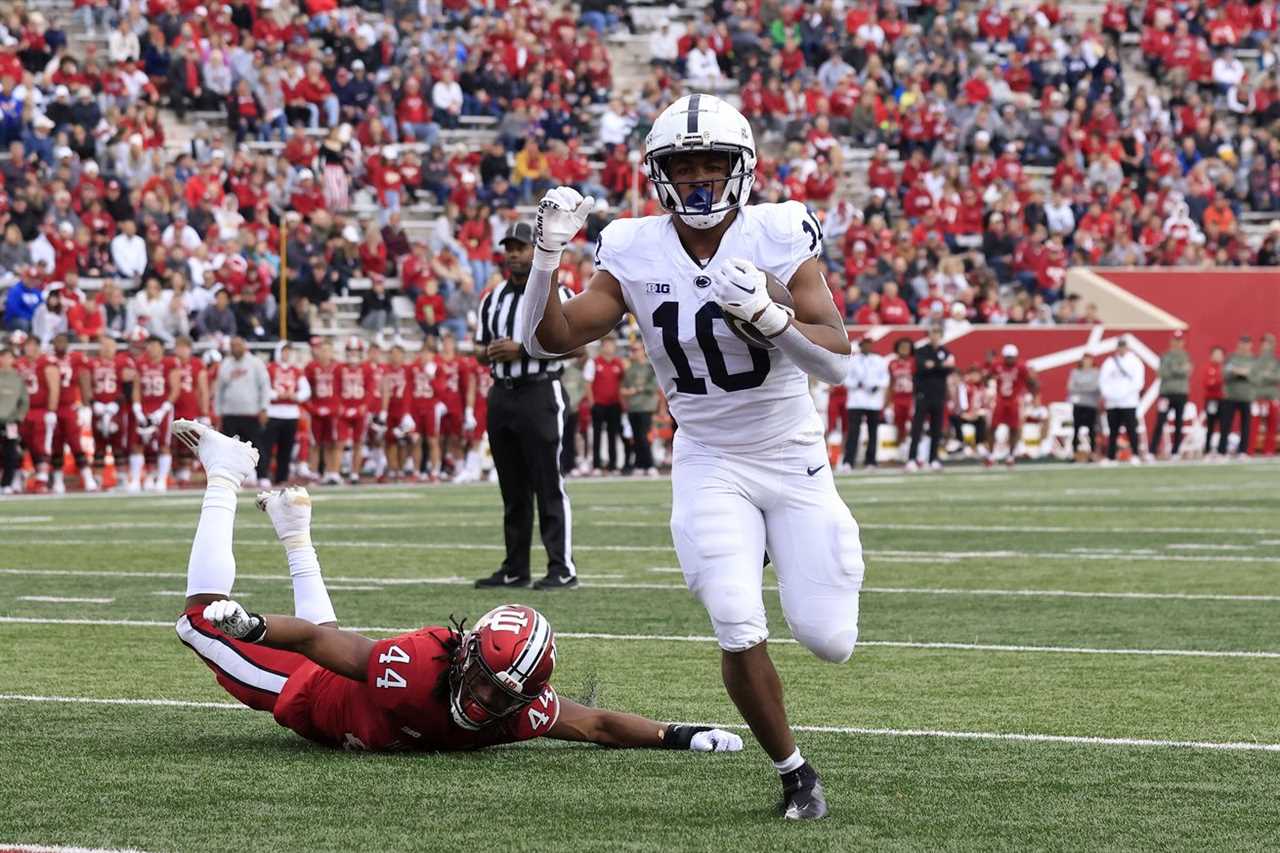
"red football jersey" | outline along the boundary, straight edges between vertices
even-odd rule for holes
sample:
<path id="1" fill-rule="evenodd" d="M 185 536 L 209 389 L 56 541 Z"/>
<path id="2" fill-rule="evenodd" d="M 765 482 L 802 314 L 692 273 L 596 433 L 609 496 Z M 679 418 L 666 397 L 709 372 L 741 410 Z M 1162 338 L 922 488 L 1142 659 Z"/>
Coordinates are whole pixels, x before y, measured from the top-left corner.
<path id="1" fill-rule="evenodd" d="M 888 364 L 890 376 L 890 391 L 894 397 L 910 397 L 914 391 L 914 381 L 915 363 L 913 358 L 893 357 Z"/>
<path id="2" fill-rule="evenodd" d="M 451 358 L 440 357 L 436 361 L 437 368 L 434 382 L 436 395 L 451 409 L 458 409 L 462 407 L 464 383 L 465 379 L 464 366 L 461 358 L 455 356 Z"/>
<path id="3" fill-rule="evenodd" d="M 84 356 L 78 352 L 70 352 L 60 358 L 54 354 L 43 355 L 36 361 L 36 371 L 39 382 L 43 385 L 45 381 L 45 373 L 48 366 L 53 366 L 58 370 L 60 378 L 60 390 L 58 402 L 59 410 L 73 409 L 80 404 L 80 387 L 78 378 L 80 373 L 85 367 Z M 48 397 L 46 388 L 45 405 L 47 406 Z M 33 402 L 31 407 L 36 408 Z"/>
<path id="4" fill-rule="evenodd" d="M 184 362 L 176 357 L 171 358 L 173 365 L 178 371 L 179 392 L 174 404 L 175 417 L 194 419 L 202 414 L 199 410 L 199 403 L 197 389 L 199 376 L 205 373 L 205 367 L 201 359 L 193 355 Z"/>
<path id="5" fill-rule="evenodd" d="M 289 677 L 273 711 L 277 721 L 304 737 L 323 744 L 350 749 L 456 751 L 525 740 L 545 735 L 556 723 L 560 710 L 559 697 L 549 684 L 537 700 L 510 717 L 477 731 L 464 730 L 452 722 L 447 697 L 440 688 L 446 683 L 448 664 L 441 655 L 451 631 L 443 627 L 429 627 L 404 635 L 378 641 L 371 652 L 365 682 L 358 682 L 338 675 L 308 661 Z"/>
<path id="6" fill-rule="evenodd" d="M 311 402 L 314 407 L 333 407 L 336 403 L 336 397 L 338 384 L 337 375 L 338 364 L 333 362 L 323 366 L 314 361 L 305 366 L 304 374 L 307 379 L 311 389 Z"/>
<path id="7" fill-rule="evenodd" d="M 391 369 L 388 364 L 371 362 L 366 364 L 366 406 L 370 412 L 378 412 L 381 408 L 381 404 L 384 378 Z"/>
<path id="8" fill-rule="evenodd" d="M 410 398 L 409 394 L 413 364 L 404 364 L 397 367 L 387 365 L 384 374 L 384 386 L 389 392 L 388 411 L 398 415 L 402 415 L 408 412 Z"/>
<path id="9" fill-rule="evenodd" d="M 172 357 L 163 357 L 158 361 L 152 361 L 144 356 L 136 365 L 143 409 L 149 412 L 159 407 L 168 400 L 171 389 L 169 379 L 170 373 L 176 365 Z"/>
<path id="10" fill-rule="evenodd" d="M 437 372 L 437 364 L 434 360 L 426 362 L 417 362 L 409 366 L 409 396 L 415 410 L 423 411 L 433 405 L 436 396 L 435 385 L 435 379 Z"/>
<path id="11" fill-rule="evenodd" d="M 113 359 L 97 357 L 90 360 L 89 367 L 92 379 L 93 398 L 95 402 L 107 403 L 120 401 L 124 384 L 123 373 L 134 364 L 127 353 L 118 353 Z"/>
<path id="12" fill-rule="evenodd" d="M 997 397 L 1002 400 L 1012 399 L 1017 400 L 1027 391 L 1029 375 L 1025 364 L 1020 362 L 1013 365 L 1007 365 L 1001 361 L 992 366 L 992 375 L 995 380 Z"/>
<path id="13" fill-rule="evenodd" d="M 345 408 L 363 407 L 366 399 L 368 386 L 371 380 L 370 365 L 362 363 L 354 364 L 339 364 L 337 371 L 337 385 L 341 403 Z"/>
<path id="14" fill-rule="evenodd" d="M 43 376 L 43 367 L 38 365 L 44 357 L 38 358 L 34 361 L 26 357 L 22 357 L 15 360 L 15 368 L 24 378 L 27 388 L 29 403 L 29 409 L 34 410 L 47 408 L 48 389 Z"/>
<path id="15" fill-rule="evenodd" d="M 273 362 L 268 365 L 268 374 L 270 379 L 272 391 L 271 402 L 279 404 L 296 404 L 300 385 L 304 372 L 302 368 L 295 365 L 287 365 L 277 362 Z"/>

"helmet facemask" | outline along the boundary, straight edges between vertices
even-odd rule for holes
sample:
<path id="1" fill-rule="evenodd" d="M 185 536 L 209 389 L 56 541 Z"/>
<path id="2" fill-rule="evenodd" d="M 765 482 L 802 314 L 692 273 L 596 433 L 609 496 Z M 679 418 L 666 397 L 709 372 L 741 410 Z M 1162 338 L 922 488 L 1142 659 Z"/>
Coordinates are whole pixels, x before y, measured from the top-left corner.
<path id="1" fill-rule="evenodd" d="M 754 178 L 754 157 L 748 158 L 749 151 L 741 146 L 711 143 L 704 146 L 660 149 L 646 156 L 646 170 L 661 205 L 691 227 L 701 230 L 709 229 L 721 223 L 730 212 L 745 204 L 749 197 Z M 677 183 L 671 179 L 668 169 L 670 159 L 678 153 L 719 152 L 729 156 L 728 176 L 710 181 L 694 181 Z M 688 185 L 711 183 L 711 188 L 700 186 L 681 192 Z M 717 199 L 714 194 L 718 185 L 722 185 Z"/>
<path id="2" fill-rule="evenodd" d="M 449 675 L 449 701 L 451 718 L 460 727 L 474 732 L 517 712 L 535 699 L 521 693 L 514 684 L 504 684 L 503 679 L 504 673 L 495 673 L 489 667 L 479 649 L 479 637 L 473 630 L 464 636 Z"/>

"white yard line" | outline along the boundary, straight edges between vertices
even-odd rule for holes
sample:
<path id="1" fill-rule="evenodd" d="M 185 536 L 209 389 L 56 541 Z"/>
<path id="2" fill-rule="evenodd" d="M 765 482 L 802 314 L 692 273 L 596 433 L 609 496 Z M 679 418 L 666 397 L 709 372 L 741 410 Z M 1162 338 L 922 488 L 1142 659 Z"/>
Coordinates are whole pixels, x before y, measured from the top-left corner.
<path id="1" fill-rule="evenodd" d="M 90 848 L 74 846 L 45 845 L 31 844 L 16 844 L 0 841 L 0 850 L 4 853 L 15 853 L 20 850 L 24 853 L 143 853 L 133 848 Z"/>
<path id="2" fill-rule="evenodd" d="M 1253 546 L 1233 544 L 1189 543 L 1164 544 L 1163 548 L 1174 550 L 1199 550 L 1222 551 L 1235 551 L 1250 550 Z"/>
<path id="3" fill-rule="evenodd" d="M 792 725 L 793 729 L 803 732 L 867 736 L 940 738 L 945 739 L 1001 741 L 1015 743 L 1034 743 L 1107 746 L 1173 748 L 1206 750 L 1280 752 L 1280 744 L 1251 742 L 1228 742 L 1205 740 L 1186 740 L 1082 736 L 1008 732 L 989 732 L 812 725 Z M 0 702 L 18 702 L 165 707 L 238 711 L 250 709 L 237 703 L 203 702 L 165 699 L 124 699 L 14 694 L 0 694 Z M 711 723 L 719 728 L 744 730 L 747 726 L 737 723 Z"/>
<path id="4" fill-rule="evenodd" d="M 889 550 L 864 552 L 871 559 L 881 556 L 892 558 L 897 562 L 910 558 L 945 561 L 1014 559 L 1023 560 L 1124 560 L 1203 563 L 1224 562 L 1267 564 L 1280 564 L 1280 556 L 1190 555 L 1152 554 L 1117 549 L 1114 553 L 1096 554 L 1041 552 L 1010 550 L 968 551 L 905 551 Z M 400 543 L 338 540 L 329 540 L 317 543 L 320 548 L 353 548 L 367 550 L 485 551 L 494 552 L 506 550 L 504 544 L 492 543 L 404 542 Z M 108 545 L 135 547 L 143 545 L 190 545 L 187 539 L 166 539 L 122 540 L 114 536 L 111 541 L 87 539 L 58 539 L 57 545 L 102 547 Z M 575 544 L 575 550 L 597 552 L 640 553 L 672 553 L 673 545 L 599 545 Z M 238 548 L 279 548 L 278 542 L 237 542 Z"/>
<path id="5" fill-rule="evenodd" d="M 65 597 L 34 595 L 19 596 L 14 600 L 21 601 L 55 603 L 77 603 L 100 604 L 110 604 L 114 602 L 115 598 L 77 597 Z"/>
<path id="6" fill-rule="evenodd" d="M 1185 600 L 1255 602 L 1280 602 L 1280 595 L 1252 594 L 1119 591 L 1084 591 L 1049 589 L 954 588 L 904 587 L 863 587 L 862 592 L 875 594 L 1090 598 L 1148 600 Z M 470 585 L 474 580 L 458 576 L 444 577 L 394 578 L 351 576 L 335 576 L 327 578 L 331 589 L 340 589 L 342 584 L 354 584 L 353 589 L 372 584 L 380 589 L 398 586 L 427 585 Z M 183 579 L 186 575 L 181 572 L 137 572 L 102 570 L 26 569 L 0 568 L 0 575 L 8 575 Z M 622 589 L 646 589 L 685 592 L 688 587 L 679 583 L 597 583 L 590 578 L 582 583 L 583 588 Z M 244 581 L 285 583 L 290 579 L 283 575 L 238 574 L 237 579 Z M 647 572 L 666 574 L 681 574 L 679 567 L 650 567 Z M 179 597 L 186 595 L 180 589 L 151 591 L 149 595 Z M 251 591 L 236 590 L 236 597 L 251 595 Z M 765 585 L 765 590 L 776 591 L 776 585 Z"/>
<path id="7" fill-rule="evenodd" d="M 866 640 L 858 642 L 863 647 L 1008 653 L 1031 653 L 1174 657 L 1262 659 L 1280 659 L 1280 652 L 1271 651 L 1173 649 L 1134 649 L 941 642 Z M 557 638 L 627 642 L 715 643 L 717 638 L 707 635 L 620 634 L 592 632 L 557 632 Z M 173 628 L 172 621 L 111 619 L 16 617 L 0 617 L 0 623 L 15 624 L 55 624 L 118 627 L 140 627 Z M 416 630 L 421 627 L 348 626 L 348 630 L 367 633 L 396 635 Z M 789 638 L 775 638 L 770 643 L 796 645 L 799 641 Z"/>

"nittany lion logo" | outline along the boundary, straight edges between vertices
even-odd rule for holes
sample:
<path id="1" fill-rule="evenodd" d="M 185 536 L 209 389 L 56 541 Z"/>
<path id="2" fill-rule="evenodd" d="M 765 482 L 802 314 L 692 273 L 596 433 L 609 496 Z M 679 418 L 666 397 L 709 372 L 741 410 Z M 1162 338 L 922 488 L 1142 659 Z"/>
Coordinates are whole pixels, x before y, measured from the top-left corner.
<path id="1" fill-rule="evenodd" d="M 699 275 L 694 280 L 695 287 L 702 289 L 710 286 L 711 280 L 709 276 L 703 275 Z"/>

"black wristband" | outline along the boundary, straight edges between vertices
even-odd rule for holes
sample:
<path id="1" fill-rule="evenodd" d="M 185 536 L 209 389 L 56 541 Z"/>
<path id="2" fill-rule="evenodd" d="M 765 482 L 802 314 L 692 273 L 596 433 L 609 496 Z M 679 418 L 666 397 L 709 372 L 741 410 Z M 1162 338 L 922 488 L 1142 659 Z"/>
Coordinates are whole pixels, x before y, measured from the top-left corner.
<path id="1" fill-rule="evenodd" d="M 710 726 L 699 726 L 671 724 L 665 729 L 661 748 L 668 749 L 689 750 L 693 736 L 699 733 L 712 730 Z"/>
<path id="2" fill-rule="evenodd" d="M 246 613 L 250 620 L 257 620 L 257 625 L 247 634 L 242 638 L 245 642 L 254 643 L 258 643 L 265 637 L 266 631 L 266 625 L 265 618 L 258 614 L 254 613 Z"/>

